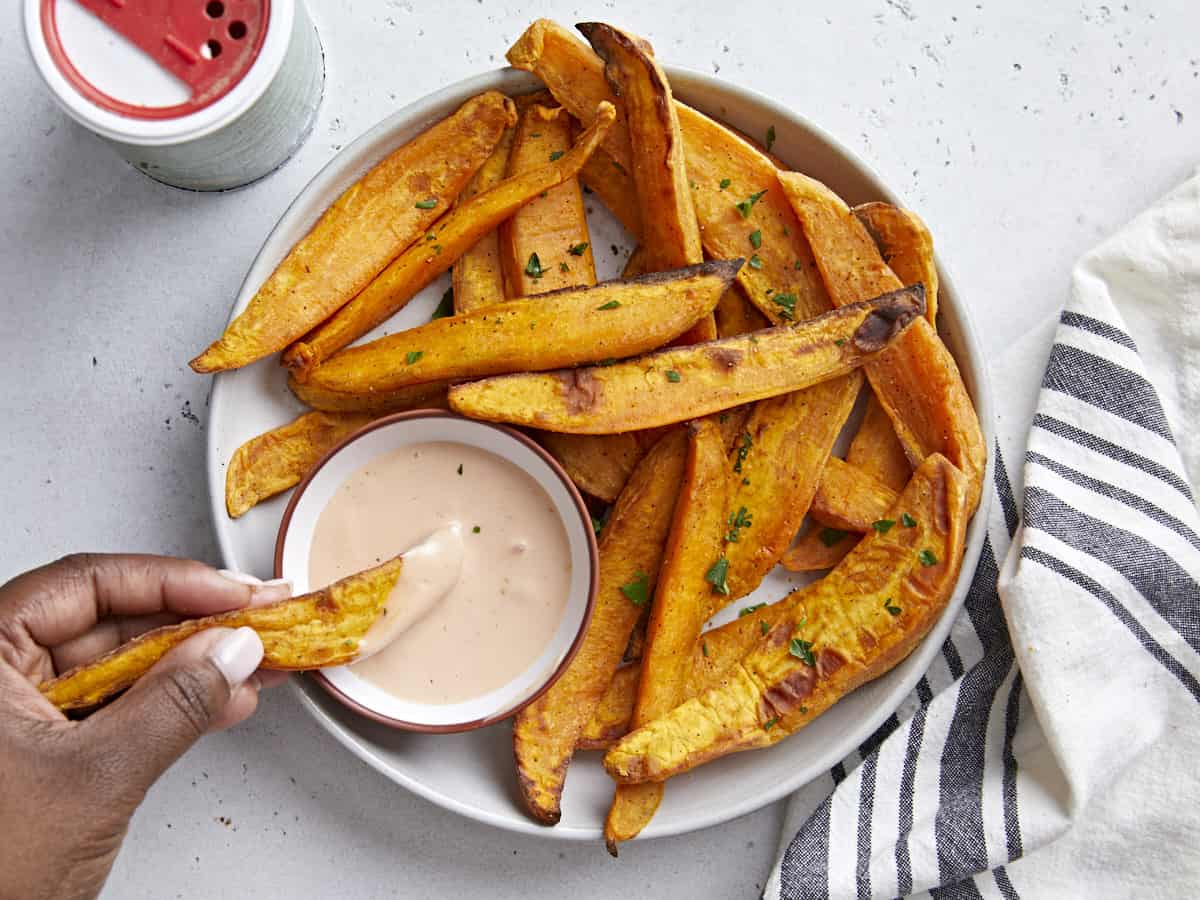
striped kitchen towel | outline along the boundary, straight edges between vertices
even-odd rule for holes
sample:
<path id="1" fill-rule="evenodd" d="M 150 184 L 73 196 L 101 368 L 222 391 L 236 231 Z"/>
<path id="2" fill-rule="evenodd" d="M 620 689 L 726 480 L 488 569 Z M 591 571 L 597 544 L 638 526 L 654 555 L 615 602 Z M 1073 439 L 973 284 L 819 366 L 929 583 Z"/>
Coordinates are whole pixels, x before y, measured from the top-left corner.
<path id="1" fill-rule="evenodd" d="M 1014 418 L 1031 423 L 1022 466 L 1014 467 L 997 446 L 988 538 L 961 614 L 935 663 L 900 709 L 860 749 L 791 799 L 778 861 L 763 895 L 768 898 L 1017 898 L 1195 897 L 1200 894 L 1200 522 L 1188 474 L 1196 478 L 1200 443 L 1191 439 L 1200 409 L 1200 179 L 1197 175 L 1080 261 L 1073 275 L 1071 298 L 1059 320 L 1035 408 Z M 1013 491 L 1008 467 L 1022 482 Z"/>

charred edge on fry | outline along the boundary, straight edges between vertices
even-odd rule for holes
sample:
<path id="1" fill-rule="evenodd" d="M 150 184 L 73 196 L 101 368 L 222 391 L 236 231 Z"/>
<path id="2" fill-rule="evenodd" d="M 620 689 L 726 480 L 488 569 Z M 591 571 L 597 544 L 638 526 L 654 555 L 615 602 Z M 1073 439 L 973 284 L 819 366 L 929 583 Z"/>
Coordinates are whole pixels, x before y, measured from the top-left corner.
<path id="1" fill-rule="evenodd" d="M 902 330 L 916 318 L 923 315 L 926 307 L 924 287 L 917 283 L 909 287 L 882 295 L 871 302 L 877 304 L 854 333 L 853 340 L 855 347 L 865 353 L 873 353 L 884 349 L 895 337 Z"/>

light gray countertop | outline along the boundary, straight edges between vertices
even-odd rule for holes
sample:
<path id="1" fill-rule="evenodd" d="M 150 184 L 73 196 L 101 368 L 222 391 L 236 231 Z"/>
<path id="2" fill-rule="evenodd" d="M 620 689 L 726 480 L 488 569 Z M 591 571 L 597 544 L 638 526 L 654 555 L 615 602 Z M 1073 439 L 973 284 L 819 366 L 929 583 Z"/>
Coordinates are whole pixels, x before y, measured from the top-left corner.
<path id="1" fill-rule="evenodd" d="M 0 6 L 0 121 L 4 128 L 0 190 L 0 423 L 0 505 L 9 520 L 0 554 L 0 579 L 73 550 L 140 550 L 218 560 L 208 515 L 203 466 L 208 381 L 188 371 L 185 361 L 218 332 L 245 271 L 269 229 L 301 187 L 340 147 L 394 109 L 449 82 L 502 64 L 503 52 L 532 16 L 517 4 L 487 1 L 435 3 L 327 1 L 309 4 L 328 57 L 326 93 L 314 133 L 298 155 L 272 177 L 226 195 L 189 194 L 145 180 L 58 111 L 27 61 L 16 3 Z M 552 2 L 537 10 L 563 22 L 605 19 L 647 35 L 664 61 L 717 74 L 793 106 L 854 149 L 927 220 L 987 347 L 998 353 L 1058 309 L 1074 258 L 1193 171 L 1200 146 L 1200 16 L 1193 1 L 1120 4 L 865 0 L 796 4 L 758 2 L 627 4 L 608 1 L 591 7 Z M 112 898 L 537 896 L 568 891 L 575 897 L 750 897 L 759 894 L 778 840 L 779 806 L 694 835 L 631 845 L 614 862 L 600 848 L 513 835 L 448 814 L 396 787 L 341 749 L 283 689 L 267 697 L 252 722 L 203 741 L 159 783 L 136 818 L 105 895 Z"/>

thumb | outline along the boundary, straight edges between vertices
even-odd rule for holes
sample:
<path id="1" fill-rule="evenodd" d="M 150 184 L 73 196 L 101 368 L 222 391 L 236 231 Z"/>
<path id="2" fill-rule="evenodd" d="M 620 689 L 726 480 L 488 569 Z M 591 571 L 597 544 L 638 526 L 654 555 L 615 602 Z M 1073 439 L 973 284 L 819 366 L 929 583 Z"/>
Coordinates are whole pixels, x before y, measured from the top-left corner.
<path id="1" fill-rule="evenodd" d="M 200 737 L 213 728 L 228 726 L 253 712 L 257 697 L 257 684 L 250 679 L 264 655 L 260 637 L 251 627 L 235 629 L 211 628 L 189 638 L 160 659 L 128 692 L 84 722 L 91 747 L 105 757 L 105 766 L 119 789 L 134 791 L 138 802 L 147 789 Z"/>

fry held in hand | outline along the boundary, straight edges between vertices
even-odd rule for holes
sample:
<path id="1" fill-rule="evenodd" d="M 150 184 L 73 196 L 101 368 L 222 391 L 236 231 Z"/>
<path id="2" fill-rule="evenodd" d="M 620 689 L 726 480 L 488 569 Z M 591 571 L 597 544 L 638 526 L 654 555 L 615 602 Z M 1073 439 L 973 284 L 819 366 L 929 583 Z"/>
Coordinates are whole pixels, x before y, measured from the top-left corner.
<path id="1" fill-rule="evenodd" d="M 681 704 L 666 715 L 631 732 L 608 751 L 604 759 L 605 770 L 620 784 L 660 781 L 730 753 L 770 746 L 798 730 L 855 688 L 887 672 L 911 652 L 945 608 L 958 578 L 969 511 L 968 481 L 947 459 L 934 453 L 920 466 L 893 511 L 897 519 L 907 512 L 915 524 L 868 535 L 829 576 L 781 600 L 781 616 L 760 645 L 728 673 L 723 684 Z"/>
<path id="2" fill-rule="evenodd" d="M 274 603 L 185 621 L 147 632 L 91 662 L 69 671 L 40 686 L 43 696 L 62 710 L 89 708 L 128 688 L 171 649 L 193 634 L 212 627 L 237 628 L 247 626 L 256 630 L 264 646 L 263 669 L 300 670 L 340 665 L 353 661 L 357 655 L 359 642 L 382 612 L 401 571 L 402 559 L 398 556 L 374 568 L 345 578 L 319 591 Z"/>
<path id="3" fill-rule="evenodd" d="M 457 385 L 450 390 L 450 407 L 470 417 L 566 432 L 602 434 L 650 428 L 695 418 L 745 403 L 801 389 L 848 373 L 881 352 L 924 312 L 920 288 L 912 288 L 837 310 L 807 322 L 686 347 L 667 349 L 611 365 L 546 373 L 516 374 Z"/>
<path id="4" fill-rule="evenodd" d="M 404 306 L 419 291 L 447 269 L 482 237 L 538 195 L 574 177 L 580 166 L 612 123 L 615 113 L 610 105 L 597 110 L 593 123 L 569 152 L 543 166 L 509 178 L 452 211 L 440 220 L 418 241 L 391 263 L 358 295 L 303 340 L 289 348 L 283 359 L 286 365 L 304 375 L 321 362 L 367 333 Z"/>
<path id="5" fill-rule="evenodd" d="M 490 91 L 468 100 L 457 111 L 388 155 L 338 198 L 260 287 L 245 310 L 230 323 L 221 338 L 190 363 L 193 371 L 208 373 L 245 366 L 283 348 L 312 329 L 352 299 L 402 251 L 420 237 L 449 206 L 493 150 L 504 131 L 516 121 L 512 101 L 498 92 Z"/>
<path id="6" fill-rule="evenodd" d="M 514 372 L 533 372 L 639 354 L 668 342 L 712 309 L 735 275 L 738 262 L 716 261 L 676 272 L 651 275 L 631 281 L 612 281 L 588 288 L 574 288 L 491 306 L 461 316 L 447 317 L 346 350 L 315 369 L 308 378 L 308 385 L 333 394 L 362 396 L 389 392 L 424 383 Z"/>
<path id="7" fill-rule="evenodd" d="M 674 430 L 662 438 L 636 468 L 615 506 L 599 540 L 599 585 L 594 610 L 579 649 L 566 670 L 544 695 L 517 714 L 512 732 L 520 793 L 528 810 L 537 821 L 550 826 L 558 822 L 561 814 L 560 801 L 567 770 L 577 742 L 613 677 L 634 627 L 653 594 L 687 458 L 687 444 L 682 430 Z"/>

